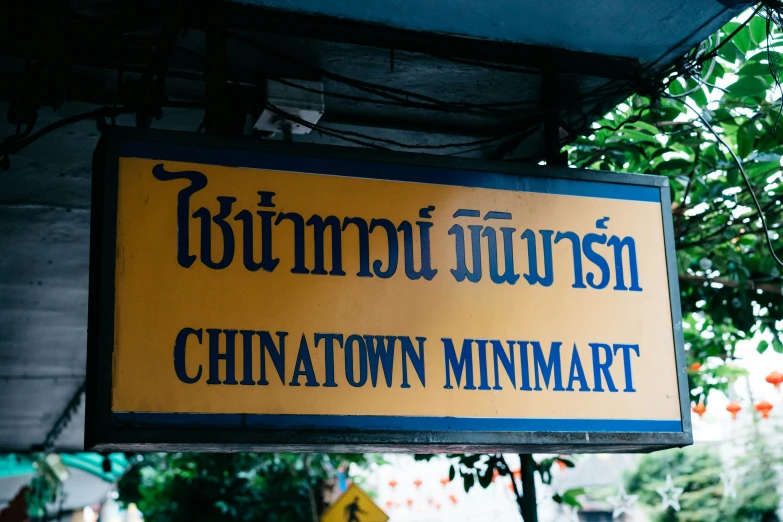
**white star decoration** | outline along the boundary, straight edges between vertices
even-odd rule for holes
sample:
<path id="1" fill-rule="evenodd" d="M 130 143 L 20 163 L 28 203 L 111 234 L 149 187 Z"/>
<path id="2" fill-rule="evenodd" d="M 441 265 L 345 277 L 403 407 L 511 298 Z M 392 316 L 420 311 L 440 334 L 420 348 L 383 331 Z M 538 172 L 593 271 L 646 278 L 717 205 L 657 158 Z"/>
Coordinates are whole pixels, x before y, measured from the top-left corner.
<path id="1" fill-rule="evenodd" d="M 680 511 L 681 507 L 680 508 L 679 498 L 682 494 L 685 488 L 678 488 L 673 485 L 671 475 L 667 475 L 665 486 L 662 488 L 656 488 L 657 493 L 661 496 L 662 509 L 664 510 L 671 506 L 675 511 Z"/>
<path id="2" fill-rule="evenodd" d="M 612 519 L 616 518 L 623 514 L 627 514 L 630 515 L 637 501 L 638 495 L 628 495 L 623 485 L 620 485 L 617 495 L 607 499 L 613 508 Z"/>
<path id="3" fill-rule="evenodd" d="M 735 499 L 737 497 L 736 486 L 737 474 L 733 471 L 728 471 L 720 474 L 720 478 L 723 484 L 723 497 Z"/>

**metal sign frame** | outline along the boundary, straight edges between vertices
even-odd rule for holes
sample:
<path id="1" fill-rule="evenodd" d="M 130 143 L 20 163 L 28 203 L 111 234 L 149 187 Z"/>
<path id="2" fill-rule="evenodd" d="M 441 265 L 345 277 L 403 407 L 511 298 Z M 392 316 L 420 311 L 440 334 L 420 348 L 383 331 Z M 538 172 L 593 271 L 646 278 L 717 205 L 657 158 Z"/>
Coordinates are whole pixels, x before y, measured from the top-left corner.
<path id="1" fill-rule="evenodd" d="M 234 451 L 417 452 L 422 453 L 453 452 L 643 452 L 692 444 L 692 431 L 677 271 L 668 179 L 662 176 L 635 175 L 455 158 L 351 148 L 210 136 L 186 133 L 128 128 L 111 128 L 101 139 L 93 158 L 87 385 L 85 443 L 86 449 L 104 451 L 151 451 L 155 450 Z M 308 158 L 407 166 L 396 179 L 387 169 L 379 179 L 492 188 L 515 188 L 519 177 L 601 182 L 610 184 L 653 187 L 660 192 L 680 406 L 682 430 L 676 432 L 538 431 L 403 431 L 317 427 L 303 429 L 252 427 L 243 419 L 240 424 L 225 425 L 208 414 L 197 424 L 186 414 L 168 414 L 165 422 L 141 422 L 111 412 L 114 335 L 116 235 L 120 147 L 129 143 L 154 149 L 157 154 L 155 159 L 192 162 L 207 149 L 213 152 L 209 164 L 238 166 L 231 156 L 251 157 L 255 154 L 278 154 Z M 422 178 L 410 174 L 418 168 L 460 170 L 458 177 Z M 361 176 L 356 173 L 341 173 L 345 176 Z M 363 171 L 361 177 L 372 177 Z"/>

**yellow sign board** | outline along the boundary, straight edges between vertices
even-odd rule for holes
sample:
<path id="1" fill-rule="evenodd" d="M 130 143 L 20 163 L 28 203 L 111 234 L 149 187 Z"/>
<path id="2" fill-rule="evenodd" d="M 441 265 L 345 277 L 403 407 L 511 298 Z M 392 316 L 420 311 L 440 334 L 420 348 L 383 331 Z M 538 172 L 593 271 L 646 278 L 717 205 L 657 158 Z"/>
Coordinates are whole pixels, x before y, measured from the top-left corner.
<path id="1" fill-rule="evenodd" d="M 659 444 L 681 445 L 690 439 L 683 388 L 680 329 L 667 188 L 658 179 L 578 174 L 564 168 L 561 177 L 513 176 L 486 170 L 349 159 L 331 153 L 320 156 L 116 139 L 107 198 L 116 198 L 116 209 L 102 220 L 114 251 L 104 256 L 111 269 L 112 294 L 101 294 L 111 309 L 111 347 L 110 414 L 119 425 L 240 427 L 252 430 L 358 430 L 364 432 L 516 433 L 520 432 L 657 434 Z"/>
<path id="2" fill-rule="evenodd" d="M 321 522 L 386 522 L 389 518 L 373 501 L 362 489 L 352 483 L 348 488 L 324 513 L 321 517 Z"/>

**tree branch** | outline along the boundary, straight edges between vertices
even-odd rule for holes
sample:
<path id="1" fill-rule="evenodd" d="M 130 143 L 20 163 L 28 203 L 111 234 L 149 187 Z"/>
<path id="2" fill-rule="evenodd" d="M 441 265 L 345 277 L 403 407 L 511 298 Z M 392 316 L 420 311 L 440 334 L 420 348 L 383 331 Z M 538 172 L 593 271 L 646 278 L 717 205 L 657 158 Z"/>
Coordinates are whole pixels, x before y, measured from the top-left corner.
<path id="1" fill-rule="evenodd" d="M 739 226 L 743 227 L 747 226 L 748 230 L 725 240 L 719 241 L 719 243 L 723 243 L 727 241 L 731 241 L 744 235 L 763 235 L 763 230 L 750 230 L 750 223 L 759 218 L 759 211 L 755 211 L 750 214 L 743 215 L 736 219 L 728 218 L 726 222 L 721 225 L 717 228 L 705 235 L 688 242 L 682 243 L 676 243 L 676 249 L 682 249 L 700 245 L 706 241 L 720 235 L 726 230 L 730 228 Z M 771 201 L 761 208 L 764 213 L 776 206 L 775 201 Z M 744 222 L 745 218 L 749 220 L 747 223 Z"/>
<path id="2" fill-rule="evenodd" d="M 699 146 L 695 148 L 693 167 L 691 170 L 686 188 L 682 197 L 681 203 L 677 208 L 673 208 L 674 220 L 674 228 L 676 229 L 687 207 L 688 199 L 699 165 L 701 150 Z"/>
<path id="3" fill-rule="evenodd" d="M 712 278 L 705 276 L 701 276 L 686 274 L 682 274 L 678 276 L 681 282 L 694 283 L 717 283 L 730 288 L 740 288 L 748 290 L 760 290 L 765 293 L 770 293 L 778 295 L 783 295 L 783 287 L 774 284 L 764 283 L 757 283 L 751 280 L 745 281 L 741 281 L 724 278 Z"/>

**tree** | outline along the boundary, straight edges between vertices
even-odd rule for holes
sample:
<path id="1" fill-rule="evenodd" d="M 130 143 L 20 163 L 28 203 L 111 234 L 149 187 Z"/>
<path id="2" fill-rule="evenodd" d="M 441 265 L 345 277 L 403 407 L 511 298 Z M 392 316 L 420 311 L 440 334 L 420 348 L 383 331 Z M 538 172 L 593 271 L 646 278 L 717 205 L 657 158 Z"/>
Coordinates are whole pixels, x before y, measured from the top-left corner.
<path id="1" fill-rule="evenodd" d="M 753 521 L 768 522 L 777 521 L 776 512 L 780 497 L 777 491 L 778 480 L 770 464 L 771 457 L 775 461 L 763 439 L 752 435 L 743 442 L 744 454 L 731 465 L 736 476 L 733 495 L 726 496 L 726 484 L 721 478 L 726 467 L 717 453 L 701 446 L 671 450 L 643 456 L 638 466 L 626 480 L 627 492 L 639 495 L 640 502 L 650 507 L 650 513 L 654 522 L 742 522 Z M 671 476 L 675 486 L 684 490 L 679 499 L 680 511 L 676 511 L 671 507 L 661 511 L 661 497 L 657 490 L 664 486 L 667 476 Z"/>
<path id="2" fill-rule="evenodd" d="M 636 469 L 627 480 L 626 488 L 629 493 L 638 495 L 640 502 L 654 508 L 650 511 L 654 522 L 701 521 L 705 522 L 721 520 L 722 511 L 721 507 L 723 490 L 720 477 L 723 467 L 719 456 L 702 447 L 671 450 L 643 456 Z M 661 497 L 656 490 L 664 486 L 667 476 L 671 476 L 675 486 L 684 490 L 679 499 L 681 511 L 677 512 L 671 506 L 664 510 L 659 509 Z"/>
<path id="3" fill-rule="evenodd" d="M 744 372 L 733 363 L 736 343 L 762 333 L 772 337 L 772 342 L 761 341 L 757 349 L 762 352 L 770 347 L 783 354 L 783 332 L 776 324 L 783 319 L 782 264 L 775 253 L 783 247 L 780 233 L 783 190 L 781 164 L 783 152 L 782 88 L 778 73 L 783 61 L 782 7 L 767 1 L 725 26 L 667 70 L 648 81 L 644 92 L 624 101 L 593 125 L 592 132 L 580 137 L 565 148 L 570 166 L 588 169 L 666 176 L 670 183 L 690 391 L 693 402 L 706 402 L 711 389 L 726 392 L 730 383 Z M 455 466 L 469 470 L 498 461 L 496 456 L 454 456 Z M 486 488 L 483 469 L 460 475 L 467 491 L 477 483 Z M 537 520 L 524 503 L 525 476 L 516 495 L 523 521 Z M 545 477 L 551 461 L 529 464 Z"/>
<path id="4" fill-rule="evenodd" d="M 148 522 L 189 522 L 195 520 L 208 520 L 212 522 L 235 522 L 264 520 L 271 522 L 288 522 L 317 521 L 325 506 L 324 493 L 336 475 L 337 467 L 350 463 L 365 464 L 369 458 L 361 455 L 335 454 L 247 454 L 175 453 L 171 454 L 149 454 L 139 458 L 118 484 L 119 500 L 124 504 L 135 503 Z"/>
<path id="5" fill-rule="evenodd" d="M 520 514 L 525 522 L 537 522 L 536 497 L 536 472 L 540 477 L 543 484 L 551 484 L 551 467 L 556 464 L 565 467 L 574 467 L 573 461 L 563 456 L 542 459 L 539 463 L 530 454 L 518 454 L 519 467 L 513 467 L 504 454 L 494 454 L 490 455 L 472 454 L 463 455 L 453 454 L 446 457 L 453 460 L 449 473 L 449 479 L 454 481 L 458 473 L 466 493 L 477 484 L 486 489 L 498 477 L 509 477 Z M 557 494 L 552 498 L 557 502 L 576 507 L 580 506 L 577 497 L 585 492 L 579 488 Z M 418 460 L 430 460 L 432 455 L 421 454 L 414 457 Z"/>
<path id="6" fill-rule="evenodd" d="M 693 400 L 706 401 L 710 389 L 725 390 L 738 371 L 731 363 L 736 342 L 764 331 L 772 336 L 772 349 L 783 354 L 783 340 L 775 323 L 782 319 L 781 266 L 769 247 L 777 251 L 783 244 L 778 231 L 781 225 L 781 155 L 783 151 L 783 121 L 779 121 L 783 89 L 778 81 L 783 35 L 775 24 L 780 18 L 775 8 L 758 6 L 744 22 L 732 21 L 694 50 L 662 78 L 656 95 L 635 95 L 594 124 L 594 132 L 575 141 L 568 149 L 570 163 L 576 167 L 666 176 L 670 181 L 687 357 L 691 368 L 690 387 Z M 758 351 L 765 351 L 769 345 L 762 341 Z"/>

